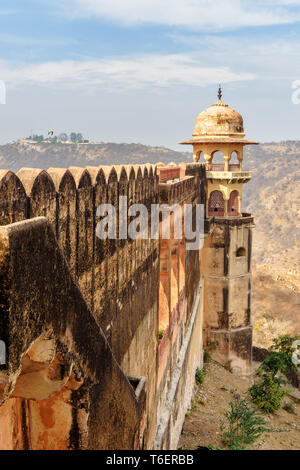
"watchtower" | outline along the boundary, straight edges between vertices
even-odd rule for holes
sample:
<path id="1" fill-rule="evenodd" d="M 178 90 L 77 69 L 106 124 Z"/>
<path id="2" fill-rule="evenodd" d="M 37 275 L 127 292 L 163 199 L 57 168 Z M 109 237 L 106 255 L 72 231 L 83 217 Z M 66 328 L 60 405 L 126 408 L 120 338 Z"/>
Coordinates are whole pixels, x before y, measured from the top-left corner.
<path id="1" fill-rule="evenodd" d="M 248 214 L 242 213 L 242 196 L 243 184 L 251 180 L 251 172 L 243 170 L 243 150 L 245 145 L 258 143 L 245 139 L 243 120 L 241 115 L 222 101 L 222 92 L 219 86 L 218 101 L 200 113 L 197 117 L 192 139 L 181 143 L 193 146 L 193 157 L 195 162 L 200 161 L 202 154 L 205 162 L 207 186 L 206 201 L 206 218 L 210 220 L 210 233 L 206 239 L 202 253 L 202 271 L 204 290 L 204 336 L 207 347 L 214 345 L 213 356 L 216 360 L 241 375 L 248 375 L 251 371 L 252 343 L 252 329 L 250 317 L 251 307 L 251 261 L 253 218 Z"/>

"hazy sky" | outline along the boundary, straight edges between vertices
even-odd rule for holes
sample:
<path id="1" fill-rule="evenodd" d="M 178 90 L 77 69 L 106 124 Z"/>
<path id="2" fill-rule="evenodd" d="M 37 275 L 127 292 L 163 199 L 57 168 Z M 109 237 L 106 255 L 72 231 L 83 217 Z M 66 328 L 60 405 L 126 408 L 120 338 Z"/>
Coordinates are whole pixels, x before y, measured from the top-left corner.
<path id="1" fill-rule="evenodd" d="M 5 82 L 7 90 L 6 105 L 0 105 L 0 142 L 3 143 L 35 133 L 80 131 L 88 138 L 100 141 L 137 142 L 179 149 L 178 142 L 191 136 L 196 116 L 203 109 L 216 101 L 217 86 L 220 81 L 223 86 L 223 100 L 243 115 L 247 137 L 262 141 L 300 139 L 300 106 L 292 103 L 292 82 L 300 79 L 300 0 L 67 0 L 0 0 L 0 80 Z"/>

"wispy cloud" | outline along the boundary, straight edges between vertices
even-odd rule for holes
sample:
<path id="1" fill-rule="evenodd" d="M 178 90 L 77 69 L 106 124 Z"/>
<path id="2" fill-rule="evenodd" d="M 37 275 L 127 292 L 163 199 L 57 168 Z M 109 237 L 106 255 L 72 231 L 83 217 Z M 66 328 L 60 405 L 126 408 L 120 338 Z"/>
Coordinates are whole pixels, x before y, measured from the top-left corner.
<path id="1" fill-rule="evenodd" d="M 197 53 L 199 58 L 199 63 L 204 63 L 208 65 L 219 63 L 227 64 L 233 70 L 247 70 L 257 74 L 260 78 L 273 80 L 282 79 L 292 79 L 300 74 L 300 51 L 299 47 L 300 39 L 300 34 L 296 33 L 288 34 L 283 37 L 278 37 L 265 34 L 257 35 L 253 38 L 250 34 L 237 37 L 234 35 L 212 35 L 200 36 L 195 34 L 173 33 L 168 36 L 176 43 L 185 46 L 192 53 Z"/>
<path id="2" fill-rule="evenodd" d="M 37 64 L 27 65 L 23 64 L 12 67 L 9 63 L 5 62 L 0 63 L 0 78 L 6 82 L 8 86 L 18 87 L 27 84 L 35 84 L 45 86 L 81 87 L 87 91 L 92 87 L 100 85 L 109 90 L 139 89 L 152 88 L 161 88 L 173 86 L 205 86 L 220 82 L 225 83 L 246 80 L 251 80 L 255 78 L 255 74 L 244 72 L 236 72 L 227 67 L 205 67 L 200 65 L 196 58 L 186 55 L 171 54 L 167 55 L 149 55 L 138 57 L 112 58 L 100 60 L 72 61 L 48 62 Z"/>
<path id="3" fill-rule="evenodd" d="M 262 26 L 300 22 L 299 0 L 293 0 L 246 0 L 125 0 L 56 0 L 51 2 L 63 8 L 64 14 L 70 18 L 96 16 L 127 25 L 146 24 L 159 24 L 185 27 L 200 31 L 205 30 L 215 31 L 239 28 L 247 26 Z"/>
<path id="4" fill-rule="evenodd" d="M 25 36 L 14 34 L 0 33 L 0 44 L 15 45 L 27 46 L 52 47 L 62 46 L 68 44 L 73 44 L 77 42 L 74 39 L 66 38 L 61 39 L 57 38 L 45 38 L 29 36 Z"/>

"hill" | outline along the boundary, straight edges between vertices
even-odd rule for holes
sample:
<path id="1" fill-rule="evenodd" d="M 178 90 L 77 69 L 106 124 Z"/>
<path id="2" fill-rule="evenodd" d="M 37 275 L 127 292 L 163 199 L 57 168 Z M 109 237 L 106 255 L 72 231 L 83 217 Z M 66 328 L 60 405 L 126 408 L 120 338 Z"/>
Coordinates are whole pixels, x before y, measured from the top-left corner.
<path id="1" fill-rule="evenodd" d="M 0 168 L 4 168 L 16 171 L 23 167 L 29 167 L 46 169 L 50 167 L 89 166 L 128 164 L 157 163 L 160 161 L 168 163 L 171 161 L 178 163 L 190 160 L 191 156 L 188 152 L 183 153 L 174 151 L 163 147 L 153 147 L 140 144 L 92 143 L 81 144 L 65 143 L 51 143 L 46 142 L 36 143 L 23 140 L 10 144 L 0 146 Z"/>
<path id="2" fill-rule="evenodd" d="M 265 144 L 247 150 L 245 157 L 245 167 L 252 171 L 252 181 L 245 186 L 244 203 L 246 210 L 254 214 L 255 220 L 253 255 L 253 317 L 255 342 L 263 346 L 269 345 L 272 336 L 284 333 L 300 333 L 300 327 L 300 159 L 300 141 Z"/>
<path id="3" fill-rule="evenodd" d="M 252 180 L 244 187 L 243 209 L 255 216 L 255 224 L 253 254 L 253 314 L 255 341 L 257 344 L 267 346 L 272 336 L 283 332 L 300 333 L 300 141 L 287 141 L 279 143 L 267 143 L 245 149 L 244 168 L 252 171 Z M 23 166 L 40 168 L 97 165 L 154 163 L 161 162 L 168 163 L 172 161 L 177 163 L 193 160 L 190 152 L 178 152 L 162 147 L 151 147 L 140 144 L 92 143 L 85 144 L 53 143 L 31 143 L 27 141 L 19 141 L 15 143 L 0 146 L 0 167 L 17 171 Z"/>

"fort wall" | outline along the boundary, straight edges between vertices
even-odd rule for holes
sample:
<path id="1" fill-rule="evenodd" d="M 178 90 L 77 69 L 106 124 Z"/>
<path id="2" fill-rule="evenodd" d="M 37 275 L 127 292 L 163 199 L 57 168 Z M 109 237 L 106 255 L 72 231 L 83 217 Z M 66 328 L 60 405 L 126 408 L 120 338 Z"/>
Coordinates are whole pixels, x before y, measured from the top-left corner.
<path id="1" fill-rule="evenodd" d="M 9 171 L 0 170 L 0 223 L 3 227 L 24 220 L 45 217 L 51 226 L 70 272 L 82 295 L 86 305 L 106 339 L 114 357 L 125 376 L 145 377 L 147 383 L 145 414 L 143 420 L 143 446 L 150 449 L 155 442 L 170 442 L 174 447 L 192 393 L 195 367 L 201 363 L 201 323 L 199 319 L 199 299 L 196 307 L 201 276 L 198 252 L 185 251 L 185 240 L 168 242 L 167 250 L 169 262 L 165 272 L 170 284 L 167 301 L 168 337 L 163 339 L 169 342 L 166 349 L 158 338 L 160 313 L 164 299 L 159 295 L 163 260 L 162 240 L 100 239 L 96 236 L 96 227 L 99 220 L 96 214 L 99 204 L 110 203 L 115 207 L 117 218 L 116 226 L 119 227 L 119 196 L 128 196 L 129 205 L 142 202 L 148 209 L 155 203 L 181 204 L 199 202 L 205 193 L 204 172 L 201 165 L 183 164 L 178 179 L 160 183 L 155 167 L 151 165 L 137 166 L 96 167 L 40 170 L 24 168 L 16 175 Z M 168 432 L 157 429 L 161 416 L 168 416 Z M 37 437 L 45 426 L 35 418 L 36 426 L 32 423 L 30 427 Z M 39 408 L 36 403 L 31 403 L 27 420 L 37 416 Z M 51 439 L 57 440 L 57 446 L 63 447 L 67 441 L 55 434 Z M 66 410 L 66 422 L 71 422 L 72 407 Z M 180 373 L 176 367 L 179 356 L 184 365 Z M 37 446 L 38 437 L 32 438 L 32 445 Z M 170 402 L 170 383 L 174 394 Z M 200 323 L 197 329 L 193 323 L 197 319 Z M 34 289 L 25 283 L 30 294 Z M 46 296 L 50 287 L 45 282 Z M 23 247 L 19 246 L 19 255 L 22 256 Z M 191 346 L 192 337 L 195 344 Z M 37 259 L 41 262 L 40 254 Z"/>
<path id="2" fill-rule="evenodd" d="M 235 371 L 244 372 L 250 368 L 252 331 L 250 323 L 251 255 L 252 218 L 245 216 L 226 220 L 204 215 L 205 238 L 199 250 L 188 250 L 184 230 L 181 239 L 174 236 L 175 214 L 170 213 L 171 237 L 163 238 L 160 220 L 160 237 L 151 239 L 151 203 L 182 207 L 190 203 L 195 221 L 197 203 L 207 207 L 207 186 L 205 166 L 199 163 L 162 166 L 144 165 L 132 166 L 51 168 L 44 170 L 23 168 L 17 174 L 0 169 L 0 231 L 3 254 L 0 264 L 0 303 L 8 308 L 0 323 L 1 337 L 8 345 L 8 363 L 2 367 L 7 384 L 2 391 L 3 395 L 0 420 L 7 432 L 0 434 L 0 446 L 18 448 L 148 448 L 165 449 L 176 448 L 186 413 L 193 394 L 195 369 L 202 366 L 203 343 L 218 342 L 213 357 L 225 366 L 230 360 Z M 123 212 L 119 206 L 120 196 L 127 197 L 129 207 L 138 202 L 148 208 L 148 239 L 115 238 L 102 240 L 95 235 L 100 219 L 96 211 L 100 204 L 112 204 L 116 211 L 116 230 L 118 234 Z M 126 215 L 128 224 L 134 218 Z M 184 228 L 184 215 L 180 221 Z"/>

